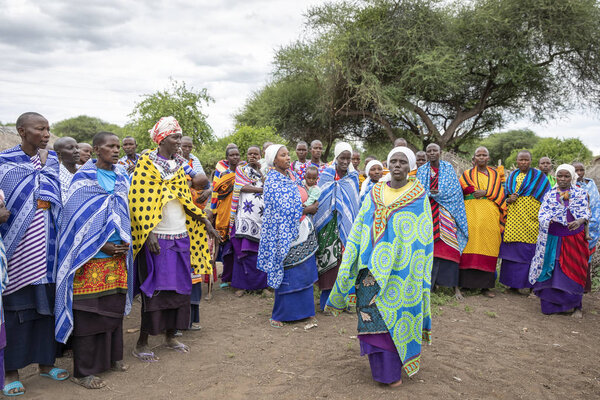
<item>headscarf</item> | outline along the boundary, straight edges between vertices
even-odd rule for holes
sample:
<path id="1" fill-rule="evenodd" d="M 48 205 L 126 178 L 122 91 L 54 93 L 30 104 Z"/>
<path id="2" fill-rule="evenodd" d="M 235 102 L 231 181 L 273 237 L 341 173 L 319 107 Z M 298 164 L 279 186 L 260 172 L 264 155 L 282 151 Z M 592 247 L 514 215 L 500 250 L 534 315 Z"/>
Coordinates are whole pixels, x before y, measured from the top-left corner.
<path id="1" fill-rule="evenodd" d="M 286 146 L 279 144 L 273 144 L 268 147 L 267 148 L 265 152 L 265 159 L 268 167 L 274 167 L 274 161 L 278 152 L 281 148 Z"/>
<path id="2" fill-rule="evenodd" d="M 365 174 L 366 178 L 364 182 L 362 184 L 360 194 L 360 195 L 361 200 L 368 189 L 373 186 L 369 173 L 370 170 L 373 166 L 378 165 L 382 167 L 383 170 L 383 165 L 380 161 L 376 160 L 372 160 L 366 165 L 365 170 Z"/>
<path id="3" fill-rule="evenodd" d="M 353 150 L 351 146 L 351 145 L 346 142 L 341 142 L 337 143 L 334 149 L 334 163 L 336 162 L 338 157 L 345 151 L 349 151 L 352 156 L 352 154 Z M 350 163 L 348 167 L 348 171 L 350 172 L 355 171 L 355 169 L 352 163 Z"/>
<path id="4" fill-rule="evenodd" d="M 569 172 L 571 176 L 571 184 L 576 186 L 577 176 L 575 169 L 572 165 L 568 164 L 560 164 L 556 169 L 555 173 L 555 177 L 557 177 L 558 172 L 562 170 Z"/>
<path id="5" fill-rule="evenodd" d="M 177 120 L 173 116 L 169 116 L 160 118 L 153 128 L 148 131 L 152 140 L 159 145 L 163 139 L 173 134 L 178 133 L 182 134 L 182 130 Z"/>
<path id="6" fill-rule="evenodd" d="M 413 151 L 408 148 L 409 147 L 400 146 L 392 149 L 389 153 L 387 157 L 387 164 L 389 169 L 389 167 L 390 161 L 393 155 L 397 153 L 402 153 L 406 156 L 409 163 L 410 171 L 416 170 L 416 157 Z"/>

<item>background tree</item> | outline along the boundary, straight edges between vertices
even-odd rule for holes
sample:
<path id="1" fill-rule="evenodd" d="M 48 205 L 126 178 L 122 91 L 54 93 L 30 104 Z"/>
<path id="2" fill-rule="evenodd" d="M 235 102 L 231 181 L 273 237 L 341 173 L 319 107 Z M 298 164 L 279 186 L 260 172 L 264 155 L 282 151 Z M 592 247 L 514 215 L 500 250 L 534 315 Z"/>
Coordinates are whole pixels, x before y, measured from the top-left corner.
<path id="1" fill-rule="evenodd" d="M 540 158 L 545 156 L 550 158 L 555 166 L 565 163 L 572 163 L 575 161 L 580 161 L 584 163 L 589 163 L 592 159 L 592 152 L 582 143 L 580 139 L 573 138 L 569 139 L 547 138 L 540 138 L 533 147 L 525 148 L 531 151 L 532 155 L 532 166 L 537 166 Z M 506 166 L 516 165 L 516 157 L 518 153 L 522 148 L 517 148 L 512 151 L 510 156 L 506 160 Z"/>
<path id="2" fill-rule="evenodd" d="M 63 120 L 52 124 L 51 128 L 51 132 L 58 136 L 68 136 L 73 138 L 78 142 L 86 142 L 91 144 L 92 139 L 95 134 L 101 131 L 107 131 L 112 132 L 121 137 L 125 136 L 123 128 L 115 124 L 109 123 L 98 118 L 85 115 L 81 115 L 76 117 Z"/>
<path id="3" fill-rule="evenodd" d="M 212 140 L 212 129 L 206 121 L 207 116 L 202 111 L 202 107 L 213 101 L 206 89 L 196 90 L 186 87 L 185 82 L 179 82 L 175 80 L 170 80 L 170 88 L 149 95 L 145 95 L 143 100 L 137 103 L 129 116 L 132 120 L 125 127 L 127 134 L 135 137 L 140 149 L 157 147 L 151 140 L 148 132 L 161 117 L 172 116 L 176 118 L 181 126 L 184 134 L 193 138 L 197 147 Z"/>
<path id="4" fill-rule="evenodd" d="M 514 119 L 528 117 L 537 122 L 554 117 L 581 105 L 596 107 L 600 88 L 600 9 L 597 0 L 482 0 L 443 2 L 432 0 L 365 0 L 349 2 L 331 2 L 308 11 L 306 38 L 279 50 L 275 57 L 275 71 L 271 83 L 252 97 L 240 113 L 238 121 L 261 125 L 270 121 L 286 138 L 295 139 L 300 133 L 308 139 L 316 128 L 329 145 L 337 138 L 352 136 L 369 141 L 383 137 L 390 141 L 402 135 L 416 148 L 434 141 L 445 148 L 458 149 L 464 141 L 472 141 Z M 292 89 L 306 84 L 306 91 Z M 299 117 L 292 112 L 301 111 Z"/>
<path id="5" fill-rule="evenodd" d="M 236 127 L 235 131 L 229 135 L 210 142 L 203 145 L 195 150 L 194 154 L 198 157 L 207 173 L 212 172 L 217 162 L 225 158 L 225 152 L 226 146 L 230 143 L 235 143 L 239 148 L 241 159 L 245 161 L 247 150 L 250 146 L 255 145 L 259 146 L 262 150 L 263 143 L 269 141 L 275 143 L 288 145 L 287 140 L 278 135 L 273 128 L 269 127 L 258 128 L 241 125 Z"/>
<path id="6" fill-rule="evenodd" d="M 477 141 L 469 146 L 469 151 L 465 153 L 470 157 L 472 156 L 476 148 L 480 146 L 484 146 L 490 151 L 490 163 L 495 165 L 500 159 L 505 163 L 515 149 L 533 149 L 540 139 L 534 132 L 528 129 L 524 129 L 522 130 L 513 130 L 504 132 L 494 133 L 481 140 Z"/>

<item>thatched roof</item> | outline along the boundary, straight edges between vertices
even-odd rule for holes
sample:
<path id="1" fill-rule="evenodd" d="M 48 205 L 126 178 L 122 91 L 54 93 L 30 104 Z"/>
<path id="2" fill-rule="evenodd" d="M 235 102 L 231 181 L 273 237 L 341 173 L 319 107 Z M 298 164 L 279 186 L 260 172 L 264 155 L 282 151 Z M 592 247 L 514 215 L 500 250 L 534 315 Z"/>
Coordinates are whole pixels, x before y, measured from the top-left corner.
<path id="1" fill-rule="evenodd" d="M 13 147 L 21 143 L 21 139 L 17 132 L 16 127 L 12 126 L 0 126 L 0 151 L 2 151 Z M 50 133 L 50 138 L 48 148 L 51 149 L 58 137 Z"/>

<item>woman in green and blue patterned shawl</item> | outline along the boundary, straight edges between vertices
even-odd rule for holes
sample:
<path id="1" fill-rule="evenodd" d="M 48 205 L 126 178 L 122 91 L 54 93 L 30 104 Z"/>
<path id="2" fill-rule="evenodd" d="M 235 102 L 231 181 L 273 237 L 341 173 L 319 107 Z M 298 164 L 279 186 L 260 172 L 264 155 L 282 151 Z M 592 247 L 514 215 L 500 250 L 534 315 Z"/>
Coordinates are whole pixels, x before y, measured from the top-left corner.
<path id="1" fill-rule="evenodd" d="M 362 355 L 368 354 L 373 377 L 377 381 L 395 386 L 401 385 L 402 368 L 410 377 L 419 370 L 422 340 L 429 342 L 431 330 L 430 293 L 433 250 L 431 209 L 424 187 L 415 177 L 407 177 L 408 172 L 415 168 L 415 156 L 407 147 L 396 147 L 387 155 L 391 178 L 389 182 L 379 181 L 364 201 L 350 232 L 336 282 L 327 302 L 327 309 L 335 314 L 346 308 L 350 289 L 356 287 L 358 323 L 358 332 Z"/>

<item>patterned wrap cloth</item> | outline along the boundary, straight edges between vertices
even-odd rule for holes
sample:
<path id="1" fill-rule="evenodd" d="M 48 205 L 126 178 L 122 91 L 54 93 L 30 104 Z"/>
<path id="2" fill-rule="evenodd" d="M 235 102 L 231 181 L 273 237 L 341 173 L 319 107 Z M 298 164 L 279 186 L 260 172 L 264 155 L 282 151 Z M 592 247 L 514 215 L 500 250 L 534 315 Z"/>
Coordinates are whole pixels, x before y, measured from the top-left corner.
<path id="1" fill-rule="evenodd" d="M 600 237 L 600 194 L 594 180 L 589 178 L 583 178 L 583 181 L 577 181 L 576 184 L 579 188 L 585 189 L 588 195 L 588 200 L 590 209 L 589 230 L 589 234 L 591 238 L 589 242 L 589 248 L 593 250 L 596 246 Z"/>
<path id="2" fill-rule="evenodd" d="M 299 225 L 302 214 L 302 202 L 299 188 L 297 184 L 297 178 L 293 180 L 272 168 L 268 173 L 264 186 L 263 196 L 265 208 L 261 230 L 261 238 L 258 255 L 257 268 L 267 274 L 267 282 L 270 287 L 278 289 L 282 282 L 284 275 L 284 261 L 299 233 Z M 288 174 L 294 174 L 291 170 Z"/>
<path id="3" fill-rule="evenodd" d="M 236 237 L 244 237 L 254 241 L 260 241 L 260 230 L 262 223 L 262 218 L 264 211 L 264 203 L 262 193 L 242 193 L 241 190 L 244 186 L 249 185 L 256 187 L 262 187 L 262 176 L 259 170 L 254 169 L 247 163 L 236 168 L 236 174 L 231 207 L 230 230 L 235 224 L 236 228 L 235 233 Z"/>
<path id="4" fill-rule="evenodd" d="M 159 145 L 163 139 L 173 134 L 177 133 L 182 134 L 182 130 L 177 120 L 171 116 L 160 118 L 153 128 L 148 131 L 152 140 Z"/>
<path id="5" fill-rule="evenodd" d="M 561 198 L 559 191 L 556 187 L 547 192 L 542 202 L 539 213 L 539 233 L 536 246 L 535 254 L 531 263 L 529 273 L 529 281 L 532 285 L 537 281 L 542 272 L 544 264 L 544 259 L 548 237 L 548 232 L 551 222 L 556 222 L 564 225 L 568 225 L 567 216 L 568 210 L 575 219 L 582 218 L 588 220 L 590 215 L 586 191 L 574 185 L 572 185 L 568 193 L 568 205 L 566 208 Z"/>
<path id="6" fill-rule="evenodd" d="M 40 164 L 39 155 L 31 157 L 22 151 L 21 146 L 18 145 L 0 153 L 0 189 L 4 191 L 6 199 L 6 206 L 11 213 L 7 222 L 0 225 L 0 234 L 4 240 L 9 267 L 8 273 L 9 283 L 3 295 L 7 295 L 39 280 L 44 280 L 50 283 L 54 282 L 57 262 L 57 246 L 58 224 L 62 210 L 61 190 L 59 180 L 59 161 L 55 151 L 48 151 L 48 155 L 45 165 Z M 11 263 L 19 263 L 12 258 L 22 240 L 30 233 L 36 235 L 40 233 L 46 243 L 44 257 L 41 263 L 28 263 L 17 271 L 12 267 Z M 32 224 L 40 215 L 45 222 L 40 228 L 43 232 L 32 232 L 29 227 L 36 228 Z M 41 208 L 49 211 L 40 213 Z M 17 272 L 18 276 L 10 277 Z M 36 246 L 37 242 L 30 245 Z"/>
<path id="7" fill-rule="evenodd" d="M 73 293 L 76 273 L 96 255 L 116 230 L 124 243 L 132 243 L 128 203 L 129 181 L 124 171 L 114 165 L 111 170 L 116 173 L 114 192 L 109 194 L 98 182 L 98 170 L 94 160 L 90 159 L 74 174 L 66 200 L 60 227 L 60 234 L 55 311 L 55 334 L 57 341 L 65 343 L 73 330 Z M 127 295 L 125 314 L 130 312 L 133 299 L 133 254 L 130 247 L 125 259 L 127 275 Z M 97 262 L 105 263 L 108 258 Z"/>
<path id="8" fill-rule="evenodd" d="M 385 182 L 378 182 L 362 205 L 360 211 L 353 224 L 344 252 L 342 261 L 335 284 L 327 301 L 327 307 L 337 310 L 344 310 L 348 304 L 350 291 L 355 285 L 359 271 L 367 267 L 380 288 L 375 303 L 396 347 L 406 373 L 411 376 L 419 371 L 422 341 L 429 343 L 431 339 L 430 287 L 433 256 L 432 220 L 430 206 L 425 190 L 421 183 L 413 177 L 409 177 L 410 187 L 392 203 L 386 207 L 383 196 Z"/>
<path id="9" fill-rule="evenodd" d="M 433 199 L 451 215 L 456 225 L 456 235 L 458 243 L 458 250 L 461 254 L 468 242 L 468 228 L 466 214 L 462 189 L 453 167 L 449 162 L 439 160 L 438 194 L 432 194 L 430 188 L 431 174 L 430 176 L 431 165 L 429 161 L 417 169 L 417 178 L 423 186 L 428 197 Z"/>
<path id="10" fill-rule="evenodd" d="M 132 240 L 134 259 L 142 249 L 150 233 L 162 219 L 162 210 L 165 204 L 172 200 L 177 199 L 186 210 L 200 217 L 205 217 L 205 213 L 193 203 L 191 194 L 183 167 L 177 168 L 169 179 L 163 179 L 153 160 L 157 160 L 157 150 L 154 150 L 140 157 L 133 174 L 129 194 L 129 207 L 131 219 Z M 186 213 L 186 225 L 190 242 L 191 261 L 195 275 L 212 273 L 212 265 L 207 240 L 207 231 L 205 225 L 201 222 L 196 220 Z"/>

